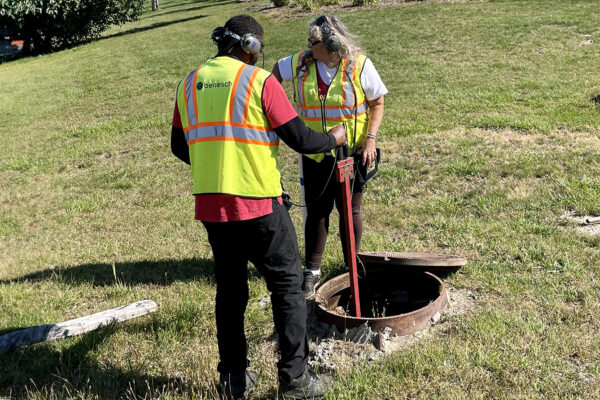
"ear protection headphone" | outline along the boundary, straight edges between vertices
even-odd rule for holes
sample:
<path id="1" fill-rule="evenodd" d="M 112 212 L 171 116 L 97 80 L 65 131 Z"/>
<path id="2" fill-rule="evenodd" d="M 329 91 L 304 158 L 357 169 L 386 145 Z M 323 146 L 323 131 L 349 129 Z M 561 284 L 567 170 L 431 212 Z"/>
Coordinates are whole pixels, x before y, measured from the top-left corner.
<path id="1" fill-rule="evenodd" d="M 242 50 L 249 54 L 256 55 L 260 53 L 264 49 L 264 45 L 257 36 L 251 33 L 247 33 L 242 36 L 230 31 L 224 27 L 216 27 L 212 33 L 211 38 L 215 44 L 221 41 L 224 37 L 229 36 L 233 38 L 239 42 Z"/>
<path id="2" fill-rule="evenodd" d="M 328 24 L 326 16 L 321 16 L 315 21 L 315 25 L 319 26 L 321 30 L 322 42 L 327 50 L 331 53 L 339 51 L 341 47 L 341 43 L 339 39 L 331 29 Z"/>

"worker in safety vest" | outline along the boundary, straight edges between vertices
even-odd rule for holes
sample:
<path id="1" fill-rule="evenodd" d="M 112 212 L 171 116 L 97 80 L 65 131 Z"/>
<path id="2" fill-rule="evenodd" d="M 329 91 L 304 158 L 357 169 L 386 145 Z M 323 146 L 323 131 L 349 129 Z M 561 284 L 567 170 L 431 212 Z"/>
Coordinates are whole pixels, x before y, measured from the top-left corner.
<path id="1" fill-rule="evenodd" d="M 377 171 L 378 155 L 376 141 L 384 110 L 384 96 L 388 91 L 370 59 L 366 57 L 356 42 L 355 37 L 336 16 L 320 16 L 308 25 L 308 49 L 279 60 L 273 67 L 273 75 L 280 81 L 291 81 L 294 92 L 294 102 L 302 119 L 310 128 L 324 132 L 343 121 L 346 125 L 349 147 L 354 159 L 355 178 L 351 183 L 352 190 L 351 203 L 356 252 L 360 249 L 363 226 L 361 208 L 363 193 L 369 179 Z M 334 177 L 335 158 L 331 154 L 316 153 L 301 156 L 300 163 L 306 208 L 305 229 L 305 252 L 306 268 L 304 278 L 305 298 L 313 297 L 320 282 L 322 258 L 328 236 L 329 218 L 335 204 L 341 217 L 343 213 L 342 188 Z M 344 259 L 347 260 L 344 218 L 339 217 L 339 229 Z"/>
<path id="2" fill-rule="evenodd" d="M 307 310 L 302 289 L 302 275 L 296 234 L 288 212 L 282 204 L 280 174 L 277 158 L 280 138 L 294 150 L 303 153 L 317 153 L 333 149 L 346 141 L 345 131 L 341 124 L 324 133 L 309 130 L 297 115 L 280 84 L 269 72 L 254 66 L 263 50 L 263 27 L 250 16 L 240 15 L 227 20 L 225 26 L 214 29 L 212 37 L 218 48 L 218 54 L 188 74 L 178 85 L 171 139 L 172 152 L 183 161 L 191 165 L 195 203 L 195 217 L 205 225 L 214 256 L 216 285 L 216 317 L 220 380 L 225 395 L 229 398 L 240 398 L 255 385 L 257 374 L 248 370 L 247 349 L 244 327 L 244 313 L 248 300 L 247 265 L 250 260 L 264 277 L 270 291 L 275 328 L 278 334 L 281 357 L 278 363 L 279 396 L 287 399 L 320 398 L 329 383 L 325 377 L 316 375 L 307 368 L 308 346 L 306 327 Z"/>

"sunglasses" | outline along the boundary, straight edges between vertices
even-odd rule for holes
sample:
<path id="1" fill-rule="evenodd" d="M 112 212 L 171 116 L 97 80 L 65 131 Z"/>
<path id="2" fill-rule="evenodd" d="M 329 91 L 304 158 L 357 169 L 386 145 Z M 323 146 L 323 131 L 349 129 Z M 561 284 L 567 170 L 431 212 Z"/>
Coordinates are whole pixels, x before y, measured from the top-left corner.
<path id="1" fill-rule="evenodd" d="M 319 40 L 313 40 L 309 38 L 308 41 L 308 45 L 311 47 L 320 43 L 322 42 Z"/>

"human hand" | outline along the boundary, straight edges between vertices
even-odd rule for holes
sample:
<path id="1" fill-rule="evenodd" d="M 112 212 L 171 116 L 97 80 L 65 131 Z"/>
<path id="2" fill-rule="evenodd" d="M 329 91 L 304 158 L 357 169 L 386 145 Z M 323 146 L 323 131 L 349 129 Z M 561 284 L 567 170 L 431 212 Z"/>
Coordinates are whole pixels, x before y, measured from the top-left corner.
<path id="1" fill-rule="evenodd" d="M 329 130 L 329 133 L 333 135 L 335 137 L 336 141 L 336 146 L 342 146 L 345 142 L 346 144 L 346 131 L 343 125 L 341 124 L 340 124 Z"/>
<path id="2" fill-rule="evenodd" d="M 371 163 L 375 162 L 377 156 L 376 151 L 376 147 L 375 145 L 376 139 L 367 137 L 363 143 L 362 150 L 363 148 L 362 155 L 362 163 L 363 165 L 367 163 L 370 165 Z"/>

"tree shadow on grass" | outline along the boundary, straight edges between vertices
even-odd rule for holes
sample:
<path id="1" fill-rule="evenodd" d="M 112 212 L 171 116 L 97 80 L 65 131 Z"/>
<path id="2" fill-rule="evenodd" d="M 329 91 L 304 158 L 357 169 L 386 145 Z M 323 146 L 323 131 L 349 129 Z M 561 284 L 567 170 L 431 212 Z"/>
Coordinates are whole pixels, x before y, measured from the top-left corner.
<path id="1" fill-rule="evenodd" d="M 149 284 L 167 286 L 180 281 L 193 281 L 202 280 L 214 285 L 216 284 L 214 276 L 214 259 L 200 258 L 191 258 L 182 260 L 139 261 L 135 262 L 93 263 L 44 270 L 31 273 L 14 279 L 0 280 L 0 284 L 10 284 L 28 282 L 38 282 L 52 280 L 67 284 L 90 284 L 97 287 L 109 286 L 118 284 L 131 285 L 138 285 Z M 256 269 L 248 267 L 248 280 L 260 279 L 261 275 Z"/>
<path id="2" fill-rule="evenodd" d="M 125 31 L 100 37 L 97 41 L 105 40 L 108 39 L 127 35 L 151 30 L 179 23 L 195 20 L 207 17 L 207 15 L 198 15 L 193 17 L 178 19 L 179 20 L 161 22 L 155 23 L 147 26 L 130 29 Z"/>
<path id="3" fill-rule="evenodd" d="M 211 7 L 219 6 L 227 4 L 234 3 L 234 0 L 218 2 L 204 0 L 200 1 L 178 4 L 170 7 L 183 6 L 188 4 L 207 3 L 209 4 L 200 4 L 196 6 L 167 11 L 163 11 L 164 9 L 169 7 L 161 8 L 161 9 L 150 14 L 147 14 L 140 18 L 140 21 L 148 20 L 152 18 L 165 16 L 166 15 L 177 13 L 185 13 Z"/>
<path id="4" fill-rule="evenodd" d="M 70 45 L 63 48 L 52 51 L 50 53 L 58 52 L 64 50 L 78 46 L 90 43 L 137 33 L 155 29 L 175 24 L 203 18 L 207 17 L 207 15 L 198 15 L 193 17 L 178 19 L 179 20 L 161 22 L 146 26 L 131 29 L 121 32 L 100 37 L 96 39 L 84 40 Z M 11 61 L 14 61 L 23 58 L 32 56 L 33 55 L 21 51 L 12 55 L 0 56 L 0 64 Z"/>
<path id="5" fill-rule="evenodd" d="M 108 286 L 118 284 L 134 285 L 141 284 L 152 284 L 166 286 L 178 281 L 206 280 L 214 284 L 214 263 L 212 259 L 198 258 L 181 260 L 142 261 L 134 262 L 94 263 L 50 269 L 39 271 L 9 280 L 1 280 L 0 284 L 5 284 L 27 282 L 36 282 L 52 280 L 69 284 L 79 284 L 84 283 L 96 286 Z"/>
<path id="6" fill-rule="evenodd" d="M 32 395 L 50 398 L 58 398 L 77 397 L 109 399 L 124 398 L 156 398 L 164 393 L 190 395 L 203 393 L 208 394 L 215 392 L 214 382 L 203 382 L 204 388 L 195 383 L 193 387 L 185 383 L 185 378 L 164 376 L 147 373 L 139 366 L 130 366 L 126 369 L 98 361 L 94 354 L 102 343 L 106 340 L 118 329 L 116 325 L 111 325 L 72 339 L 72 344 L 59 348 L 47 343 L 6 353 L 0 355 L 0 396 L 8 396 L 8 398 L 28 398 Z"/>
<path id="7" fill-rule="evenodd" d="M 213 0 L 193 0 L 185 2 L 177 1 L 168 1 L 160 0 L 159 2 L 160 6 L 160 10 L 158 11 L 162 10 L 175 7 L 179 7 L 184 5 L 202 3 L 211 1 Z M 221 3 L 222 2 L 216 2 L 212 1 L 217 5 Z"/>

